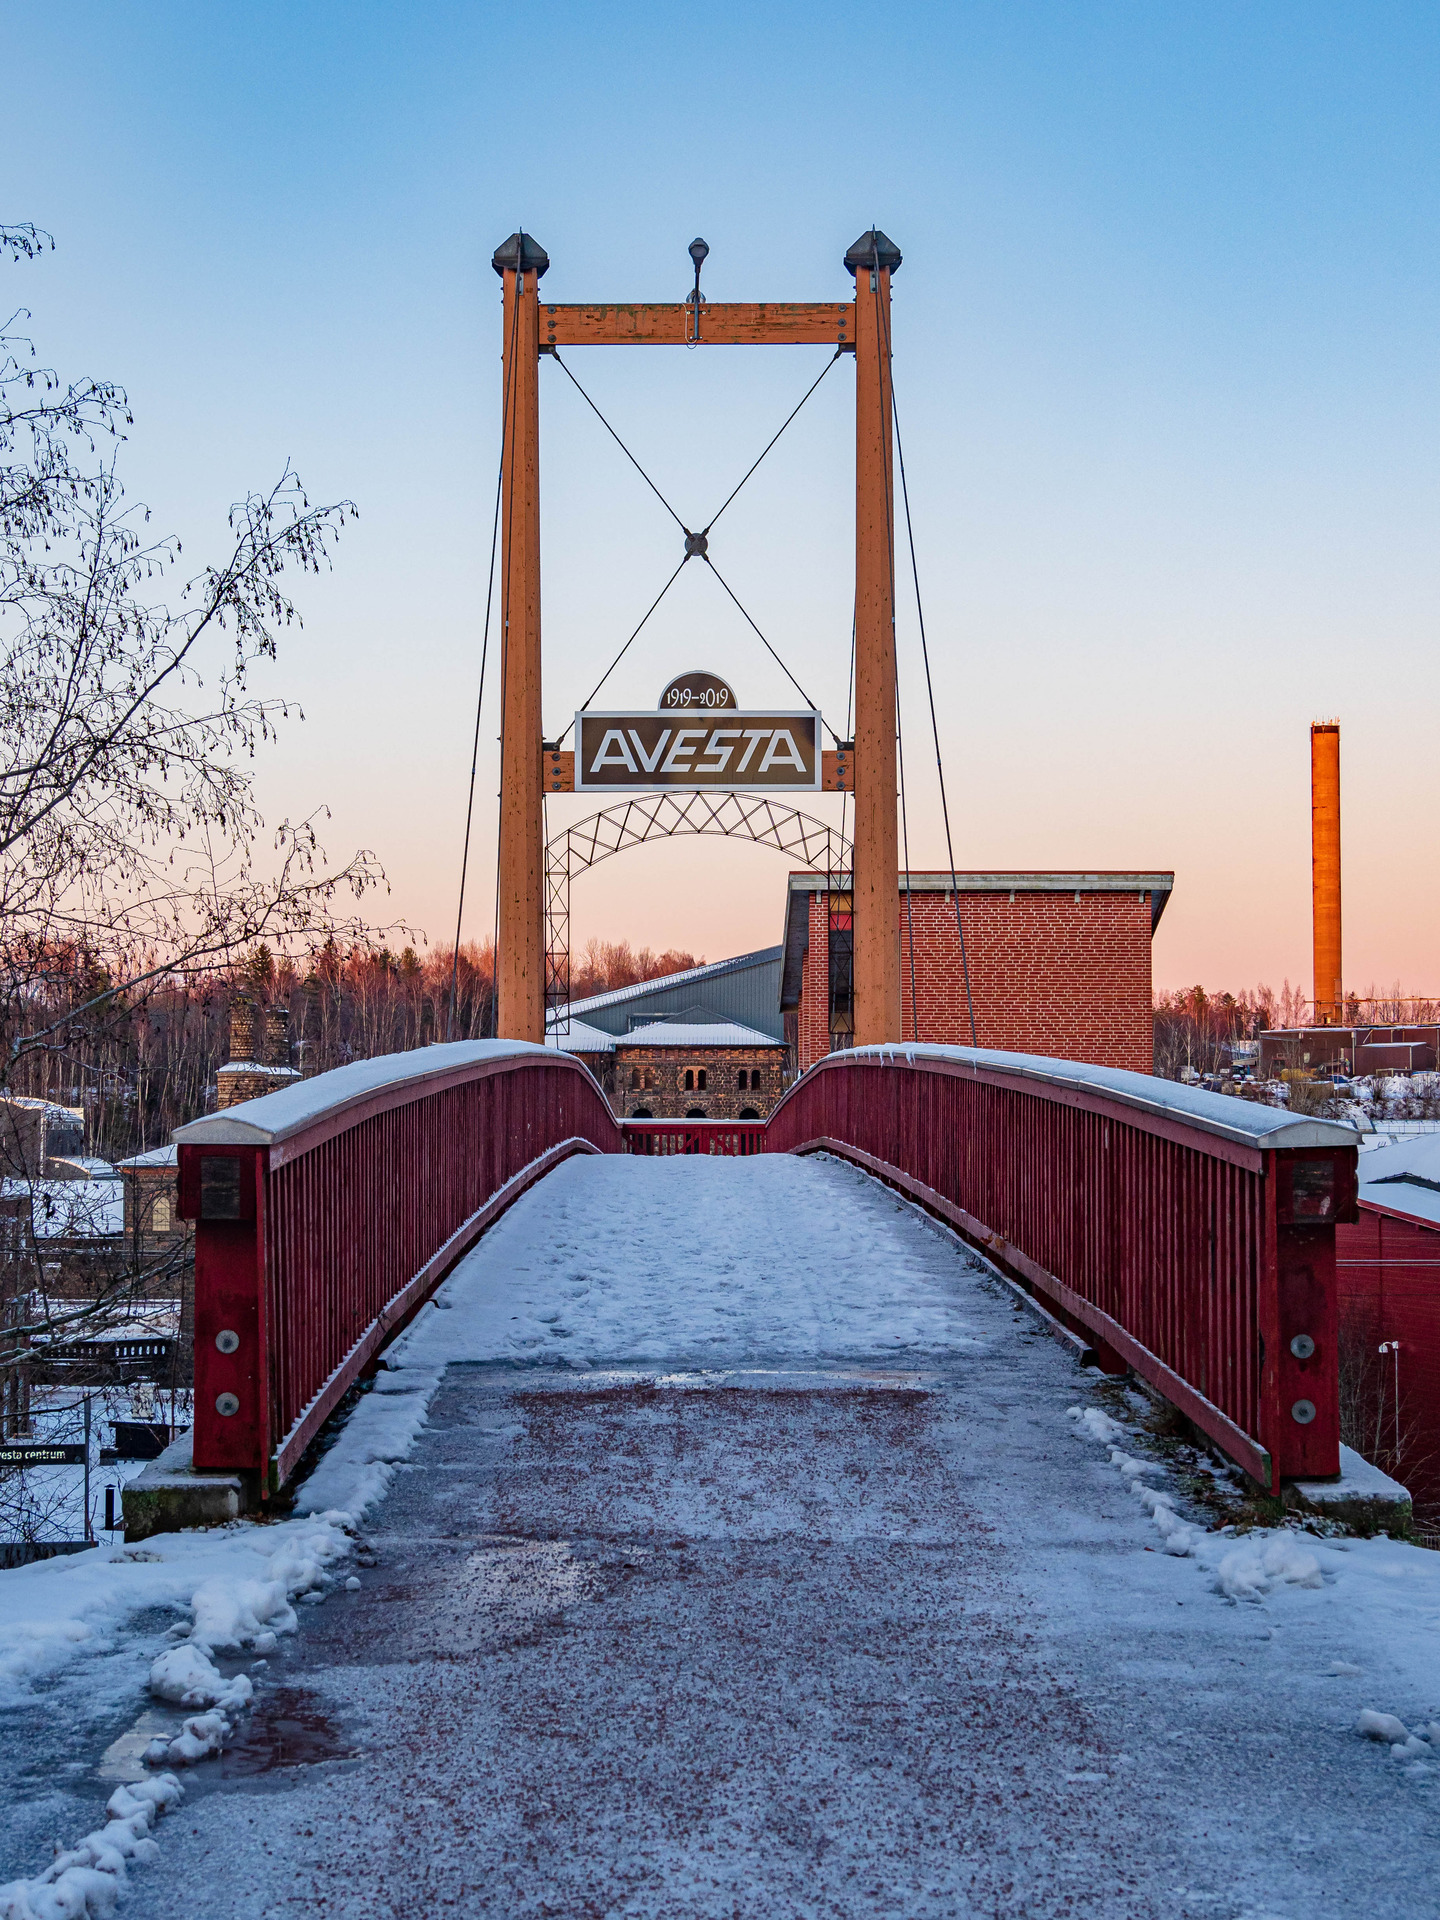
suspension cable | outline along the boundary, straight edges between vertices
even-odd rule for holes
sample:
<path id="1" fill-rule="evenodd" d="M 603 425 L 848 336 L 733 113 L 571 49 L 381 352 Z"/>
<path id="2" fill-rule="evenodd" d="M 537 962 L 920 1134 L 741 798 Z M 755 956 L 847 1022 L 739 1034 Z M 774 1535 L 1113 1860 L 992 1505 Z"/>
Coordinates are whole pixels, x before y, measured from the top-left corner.
<path id="1" fill-rule="evenodd" d="M 875 250 L 875 304 L 884 339 L 886 368 L 889 378 L 891 406 L 906 522 L 912 573 L 938 776 L 953 902 L 960 948 L 972 1048 L 978 1046 L 973 1000 L 954 857 L 952 836 L 921 591 L 898 410 L 895 400 L 889 323 L 878 295 L 878 244 Z M 893 604 L 893 531 L 891 527 L 892 608 Z"/>
<path id="2" fill-rule="evenodd" d="M 900 812 L 906 881 L 905 899 L 912 1009 L 912 1037 L 919 1042 L 913 914 L 913 891 L 911 883 L 902 720 L 900 696 L 897 677 L 896 702 L 896 731 L 898 755 Z"/>
<path id="3" fill-rule="evenodd" d="M 492 523 L 492 544 L 487 581 L 487 593 L 482 644 L 482 651 L 469 782 L 452 970 L 451 990 L 446 1029 L 447 1040 L 453 1039 L 458 995 L 458 969 L 461 931 L 473 818 L 473 807 L 488 652 L 506 449 L 508 442 L 509 389 L 513 359 L 514 337 L 507 367 L 502 404 L 501 450 Z M 518 329 L 518 299 L 514 326 Z"/>

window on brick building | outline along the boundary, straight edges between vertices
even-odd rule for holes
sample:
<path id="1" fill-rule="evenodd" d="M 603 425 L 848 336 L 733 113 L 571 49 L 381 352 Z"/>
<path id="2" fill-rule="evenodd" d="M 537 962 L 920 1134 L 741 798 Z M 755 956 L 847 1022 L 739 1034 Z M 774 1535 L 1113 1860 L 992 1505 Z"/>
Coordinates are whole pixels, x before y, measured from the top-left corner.
<path id="1" fill-rule="evenodd" d="M 854 1028 L 853 1005 L 853 905 L 850 893 L 831 893 L 828 897 L 828 981 L 829 1025 L 832 1047 L 852 1044 Z"/>
<path id="2" fill-rule="evenodd" d="M 641 1070 L 637 1067 L 631 1069 L 630 1080 L 630 1087 L 632 1091 L 639 1091 L 642 1087 L 642 1077 Z"/>
<path id="3" fill-rule="evenodd" d="M 705 1091 L 707 1087 L 707 1070 L 701 1067 L 697 1074 L 697 1088 L 701 1091 Z"/>
<path id="4" fill-rule="evenodd" d="M 747 1090 L 748 1084 L 747 1070 L 741 1069 L 739 1071 L 737 1080 L 738 1090 L 743 1091 Z"/>
<path id="5" fill-rule="evenodd" d="M 759 1091 L 763 1083 L 762 1071 L 758 1068 L 751 1071 L 750 1080 L 750 1087 L 752 1091 Z"/>
<path id="6" fill-rule="evenodd" d="M 695 1086 L 695 1078 L 693 1069 L 686 1069 L 684 1072 L 683 1089 L 686 1091 L 693 1091 Z"/>

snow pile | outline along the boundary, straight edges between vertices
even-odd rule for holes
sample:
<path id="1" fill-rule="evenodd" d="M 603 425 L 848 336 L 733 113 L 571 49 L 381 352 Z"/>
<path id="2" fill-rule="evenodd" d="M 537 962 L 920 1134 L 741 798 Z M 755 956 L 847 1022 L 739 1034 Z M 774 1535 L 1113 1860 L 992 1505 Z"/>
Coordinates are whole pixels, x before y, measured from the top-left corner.
<path id="1" fill-rule="evenodd" d="M 174 1776 L 166 1774 L 116 1789 L 107 1804 L 108 1822 L 57 1856 L 48 1869 L 37 1878 L 0 1885 L 0 1920 L 100 1920 L 113 1912 L 126 1886 L 127 1866 L 152 1861 L 159 1851 L 149 1832 L 160 1816 L 183 1798 L 183 1790 Z"/>
<path id="2" fill-rule="evenodd" d="M 297 1512 L 341 1514 L 352 1527 L 383 1494 L 398 1464 L 408 1458 L 444 1372 L 444 1364 L 406 1365 L 403 1340 L 386 1356 L 371 1391 L 362 1398 L 298 1494 Z"/>
<path id="3" fill-rule="evenodd" d="M 178 1737 L 158 1736 L 147 1745 L 142 1756 L 147 1765 L 158 1766 L 168 1764 L 190 1765 L 218 1753 L 231 1734 L 232 1724 L 220 1710 L 216 1709 L 186 1718 Z"/>
<path id="4" fill-rule="evenodd" d="M 1134 1457 L 1112 1442 L 1127 1435 L 1119 1423 L 1099 1409 L 1071 1406 L 1068 1414 L 1087 1435 L 1108 1445 L 1110 1462 L 1121 1474 L 1135 1498 L 1146 1508 L 1163 1541 L 1163 1550 L 1178 1557 L 1193 1557 L 1213 1573 L 1216 1589 L 1228 1599 L 1258 1601 L 1276 1584 L 1319 1589 L 1325 1581 L 1317 1555 L 1299 1544 L 1297 1535 L 1289 1529 L 1257 1530 L 1237 1543 L 1228 1527 L 1216 1535 L 1180 1516 L 1174 1495 L 1147 1485 L 1144 1477 L 1163 1474 L 1162 1464 Z"/>
<path id="5" fill-rule="evenodd" d="M 215 1650 L 249 1648 L 262 1653 L 274 1647 L 276 1634 L 294 1630 L 296 1619 L 291 1600 L 328 1585 L 328 1568 L 349 1551 L 348 1516 L 332 1512 L 271 1525 L 239 1522 L 223 1528 L 158 1536 L 142 1548 L 111 1544 L 0 1573 L 0 1706 L 15 1703 L 78 1656 L 111 1651 L 128 1615 L 171 1606 L 192 1616 L 183 1634 L 189 1647 L 208 1663 Z"/>
<path id="6" fill-rule="evenodd" d="M 188 1707 L 237 1709 L 247 1704 L 254 1693 L 249 1679 L 241 1673 L 225 1680 L 207 1655 L 192 1639 L 161 1654 L 152 1665 L 149 1678 L 149 1689 L 158 1698 Z"/>
<path id="7" fill-rule="evenodd" d="M 1413 1733 L 1397 1716 L 1366 1708 L 1359 1713 L 1356 1731 L 1363 1736 L 1389 1745 L 1394 1759 L 1440 1760 L 1440 1722 L 1433 1722 Z"/>
<path id="8" fill-rule="evenodd" d="M 143 1754 L 148 1765 L 191 1764 L 218 1753 L 233 1729 L 227 1715 L 243 1710 L 253 1698 L 253 1684 L 244 1673 L 225 1678 L 210 1657 L 217 1648 L 237 1650 L 248 1646 L 263 1654 L 275 1647 L 278 1632 L 292 1632 L 298 1622 L 289 1597 L 320 1598 L 329 1579 L 324 1567 L 332 1557 L 335 1531 L 349 1525 L 346 1514 L 328 1513 L 323 1532 L 312 1529 L 293 1533 L 270 1554 L 271 1579 L 211 1577 L 196 1587 L 189 1604 L 194 1621 L 187 1638 L 159 1655 L 150 1669 L 149 1690 L 159 1699 L 208 1710 L 186 1719 L 179 1735 L 154 1739 Z"/>
<path id="9" fill-rule="evenodd" d="M 321 1593 L 331 1584 L 330 1566 L 351 1550 L 346 1514 L 332 1512 L 271 1525 L 241 1522 L 217 1529 L 159 1536 L 142 1547 L 106 1546 L 0 1573 L 0 1704 L 16 1701 L 78 1654 L 110 1651 L 129 1614 L 171 1606 L 189 1613 L 189 1623 L 170 1629 L 172 1642 L 151 1664 L 148 1689 L 158 1699 L 194 1709 L 177 1733 L 152 1740 L 142 1757 L 152 1768 L 193 1764 L 218 1753 L 232 1732 L 233 1718 L 254 1696 L 247 1675 L 223 1676 L 212 1656 L 221 1650 L 267 1653 L 298 1624 L 292 1601 Z M 110 1823 L 59 1856 L 43 1876 L 0 1888 L 0 1920 L 89 1920 L 111 1914 L 124 1888 L 127 1865 L 150 1861 L 157 1850 L 149 1832 L 159 1814 L 180 1799 L 182 1790 L 170 1772 L 118 1789 L 109 1802 Z"/>
<path id="10" fill-rule="evenodd" d="M 1257 1533 L 1223 1555 L 1215 1571 L 1217 1589 L 1231 1599 L 1258 1600 L 1276 1583 L 1309 1588 L 1321 1588 L 1325 1584 L 1317 1555 L 1297 1544 L 1297 1537 L 1292 1531 L 1282 1529 L 1270 1534 Z"/>
<path id="11" fill-rule="evenodd" d="M 1093 1438 L 1102 1443 L 1112 1443 L 1125 1437 L 1125 1430 L 1121 1425 L 1098 1408 L 1081 1408 L 1077 1406 L 1069 1409 L 1070 1416 L 1078 1419 L 1082 1427 Z"/>

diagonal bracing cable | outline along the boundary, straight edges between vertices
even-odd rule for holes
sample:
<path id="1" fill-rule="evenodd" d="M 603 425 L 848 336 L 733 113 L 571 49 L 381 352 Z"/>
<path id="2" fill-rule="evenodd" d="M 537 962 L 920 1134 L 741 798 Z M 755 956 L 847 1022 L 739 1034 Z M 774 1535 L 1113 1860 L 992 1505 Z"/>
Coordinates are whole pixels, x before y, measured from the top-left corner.
<path id="1" fill-rule="evenodd" d="M 725 511 L 755 472 L 842 355 L 843 350 L 838 348 L 836 352 L 828 362 L 775 434 L 720 507 L 707 523 L 703 531 L 708 534 Z"/>
<path id="2" fill-rule="evenodd" d="M 818 711 L 816 704 L 801 685 L 745 608 L 707 554 L 703 557 L 723 589 L 751 628 L 811 710 Z M 822 721 L 838 744 L 838 737 L 828 722 L 822 716 Z"/>
<path id="3" fill-rule="evenodd" d="M 558 365 L 668 513 L 689 539 L 690 530 L 590 395 L 554 349 L 548 354 Z M 740 492 L 842 355 L 842 350 L 838 348 L 754 462 L 702 531 L 702 536 L 707 533 Z M 701 548 L 700 555 L 705 557 L 721 586 L 810 708 L 814 709 L 814 703 Z M 685 563 L 683 559 L 581 707 L 589 706 L 665 596 Z M 559 737 L 562 742 L 573 729 L 573 717 Z M 835 739 L 834 728 L 822 719 L 822 723 Z M 686 559 L 700 556 L 687 550 Z"/>
<path id="4" fill-rule="evenodd" d="M 673 520 L 687 534 L 691 531 L 621 436 L 555 349 L 547 355 L 555 361 Z M 701 531 L 707 534 L 748 482 L 843 354 L 843 350 L 838 348 L 752 464 Z"/>
<path id="5" fill-rule="evenodd" d="M 682 519 L 594 401 L 561 358 L 557 350 L 552 348 L 547 356 L 555 361 L 590 408 L 670 516 L 685 534 L 690 532 Z"/>
<path id="6" fill-rule="evenodd" d="M 638 624 L 609 665 L 587 698 L 582 704 L 582 710 L 587 709 L 666 595 L 691 556 L 687 554 L 675 569 Z M 565 739 L 573 727 L 574 722 L 573 715 L 559 737 L 557 745 Z"/>

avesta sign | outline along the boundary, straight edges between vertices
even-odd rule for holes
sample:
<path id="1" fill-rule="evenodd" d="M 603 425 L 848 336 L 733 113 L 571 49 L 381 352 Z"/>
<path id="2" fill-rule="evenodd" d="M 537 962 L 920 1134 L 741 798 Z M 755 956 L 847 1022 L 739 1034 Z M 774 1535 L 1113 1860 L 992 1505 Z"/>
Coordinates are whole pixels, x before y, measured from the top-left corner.
<path id="1" fill-rule="evenodd" d="M 670 684 L 662 696 L 660 712 L 577 712 L 576 721 L 575 790 L 580 791 L 655 789 L 781 791 L 818 791 L 821 786 L 820 718 L 818 711 L 756 712 L 738 710 L 732 689 L 713 675 L 689 674 Z"/>

